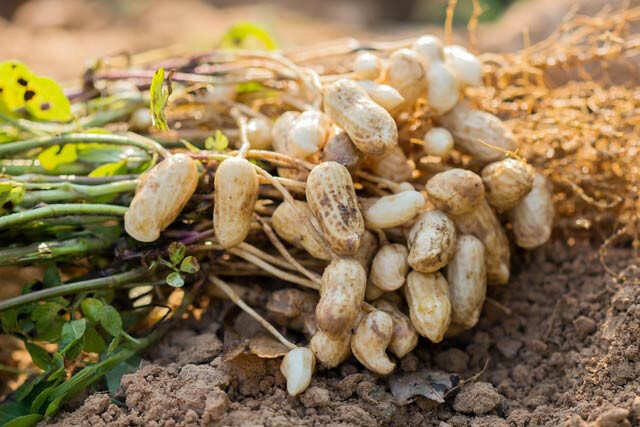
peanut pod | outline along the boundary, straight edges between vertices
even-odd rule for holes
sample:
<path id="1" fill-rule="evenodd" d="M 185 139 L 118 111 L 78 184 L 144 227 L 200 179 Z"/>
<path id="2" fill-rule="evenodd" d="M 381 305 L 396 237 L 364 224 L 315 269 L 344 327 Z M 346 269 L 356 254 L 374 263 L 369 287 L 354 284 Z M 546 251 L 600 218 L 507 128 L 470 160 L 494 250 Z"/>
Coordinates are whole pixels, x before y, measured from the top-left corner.
<path id="1" fill-rule="evenodd" d="M 320 226 L 308 206 L 305 202 L 295 200 L 295 208 L 288 202 L 281 203 L 276 209 L 272 215 L 272 225 L 277 234 L 283 239 L 293 245 L 305 249 L 312 257 L 324 260 L 331 260 L 331 254 L 322 237 L 317 230 L 321 230 Z M 306 217 L 304 221 L 298 218 L 296 210 Z M 316 228 L 309 222 L 317 224 Z"/>
<path id="2" fill-rule="evenodd" d="M 522 248 L 531 249 L 535 248 L 545 243 L 550 238 L 553 226 L 554 210 L 551 185 L 543 175 L 536 173 L 531 191 L 518 203 L 510 213 L 515 239 L 515 243 Z"/>
<path id="3" fill-rule="evenodd" d="M 410 319 L 393 304 L 385 299 L 379 299 L 373 303 L 374 306 L 390 315 L 393 320 L 393 333 L 388 348 L 393 354 L 399 358 L 403 358 L 405 356 L 415 348 L 418 342 L 418 334 L 412 324 Z"/>
<path id="4" fill-rule="evenodd" d="M 481 241 L 470 235 L 463 235 L 458 238 L 456 253 L 447 266 L 447 278 L 449 285 L 450 297 L 452 312 L 452 322 L 470 329 L 477 323 L 485 300 L 486 292 L 485 248 Z"/>
<path id="5" fill-rule="evenodd" d="M 395 363 L 390 360 L 386 353 L 386 349 L 390 342 L 393 334 L 393 321 L 390 315 L 380 310 L 376 310 L 366 314 L 359 323 L 351 339 L 351 350 L 354 355 L 367 369 L 380 375 L 386 375 L 392 372 L 395 367 Z"/>
<path id="6" fill-rule="evenodd" d="M 341 334 L 334 336 L 328 334 L 322 330 L 318 330 L 312 338 L 310 342 L 310 347 L 318 360 L 328 368 L 333 368 L 339 365 L 350 356 L 351 352 L 350 344 L 352 333 L 350 328 L 344 330 Z"/>
<path id="7" fill-rule="evenodd" d="M 529 192 L 533 186 L 535 170 L 530 165 L 522 161 L 509 158 L 489 164 L 483 169 L 481 174 L 485 187 L 487 200 L 491 206 L 495 208 L 498 212 L 504 212 L 509 210 L 516 206 Z"/>
<path id="8" fill-rule="evenodd" d="M 408 252 L 407 248 L 401 244 L 387 244 L 380 248 L 376 254 L 373 260 L 369 277 L 371 284 L 383 291 L 387 292 L 396 290 L 403 286 L 409 269 L 407 260 Z"/>
<path id="9" fill-rule="evenodd" d="M 455 250 L 456 240 L 456 232 L 454 223 L 447 215 L 438 210 L 431 210 L 421 214 L 409 231 L 407 238 L 407 243 L 409 250 L 408 263 L 414 270 L 427 273 L 434 272 L 445 266 L 453 256 Z"/>
<path id="10" fill-rule="evenodd" d="M 416 216 L 425 207 L 425 200 L 422 193 L 412 190 L 381 197 L 366 207 L 363 211 L 366 226 L 371 229 L 379 229 L 390 228 L 402 225 L 406 223 Z"/>
<path id="11" fill-rule="evenodd" d="M 409 309 L 410 317 L 413 325 L 419 334 L 430 339 L 434 343 L 442 341 L 451 321 L 451 306 L 449 294 L 449 287 L 447 281 L 439 272 L 431 273 L 423 273 L 415 271 L 408 274 L 405 290 L 405 296 Z"/>

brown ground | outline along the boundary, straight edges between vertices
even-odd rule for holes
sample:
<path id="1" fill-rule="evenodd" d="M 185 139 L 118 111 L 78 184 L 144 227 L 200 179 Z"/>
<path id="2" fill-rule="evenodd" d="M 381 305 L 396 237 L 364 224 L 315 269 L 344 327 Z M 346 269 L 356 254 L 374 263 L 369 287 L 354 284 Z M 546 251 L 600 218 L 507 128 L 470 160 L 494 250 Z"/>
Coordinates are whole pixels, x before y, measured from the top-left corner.
<path id="1" fill-rule="evenodd" d="M 223 341 L 229 341 L 229 331 L 221 330 L 221 306 L 214 307 L 200 321 L 186 322 L 181 329 L 173 331 L 147 358 L 140 370 L 124 377 L 115 403 L 105 394 L 95 394 L 87 398 L 82 407 L 53 420 L 54 425 L 249 425 L 262 426 L 319 425 L 365 426 L 379 425 L 474 426 L 558 426 L 579 426 L 586 420 L 599 427 L 640 425 L 640 347 L 636 338 L 640 330 L 640 267 L 626 265 L 632 260 L 630 249 L 618 249 L 610 254 L 615 268 L 624 270 L 625 280 L 615 280 L 605 273 L 593 248 L 579 245 L 573 249 L 556 242 L 532 253 L 519 255 L 512 282 L 504 288 L 491 288 L 490 295 L 510 310 L 510 315 L 495 304 L 487 303 L 479 326 L 459 337 L 434 346 L 423 339 L 415 351 L 400 362 L 399 373 L 426 370 L 439 370 L 458 373 L 464 379 L 480 372 L 488 359 L 488 366 L 478 380 L 449 395 L 445 404 L 434 407 L 428 400 L 420 400 L 407 406 L 397 405 L 389 391 L 388 380 L 365 371 L 352 359 L 338 369 L 317 372 L 309 389 L 297 399 L 288 397 L 284 388 L 284 379 L 278 369 L 278 360 L 259 359 L 255 356 L 242 356 L 229 363 L 223 362 Z"/>

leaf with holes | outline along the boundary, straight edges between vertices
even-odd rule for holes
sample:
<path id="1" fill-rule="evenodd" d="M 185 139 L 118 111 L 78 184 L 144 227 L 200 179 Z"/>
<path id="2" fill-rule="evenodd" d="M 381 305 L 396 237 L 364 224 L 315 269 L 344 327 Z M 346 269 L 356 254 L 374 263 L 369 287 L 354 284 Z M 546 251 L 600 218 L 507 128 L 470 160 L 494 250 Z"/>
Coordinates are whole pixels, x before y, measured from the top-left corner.
<path id="1" fill-rule="evenodd" d="M 28 86 L 35 77 L 31 71 L 25 65 L 18 61 L 12 60 L 0 62 L 0 83 L 1 103 L 4 108 L 5 112 L 12 112 L 25 105 L 25 94 Z M 0 112 L 4 109 L 0 107 Z"/>
<path id="2" fill-rule="evenodd" d="M 31 79 L 24 93 L 24 99 L 27 111 L 35 118 L 40 120 L 49 121 L 66 122 L 72 119 L 72 115 L 69 101 L 58 84 L 54 80 L 44 77 L 36 77 Z"/>

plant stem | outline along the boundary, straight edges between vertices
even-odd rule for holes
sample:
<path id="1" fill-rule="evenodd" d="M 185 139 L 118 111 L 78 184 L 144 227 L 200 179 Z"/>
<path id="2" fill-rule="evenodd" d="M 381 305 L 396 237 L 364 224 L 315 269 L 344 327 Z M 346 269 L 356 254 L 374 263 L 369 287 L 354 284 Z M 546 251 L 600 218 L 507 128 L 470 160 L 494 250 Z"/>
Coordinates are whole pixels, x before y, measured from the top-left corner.
<path id="1" fill-rule="evenodd" d="M 0 172 L 9 175 L 37 174 L 44 175 L 85 175 L 91 172 L 96 167 L 94 166 L 77 163 L 72 163 L 59 165 L 54 171 L 49 171 L 40 166 L 36 160 L 30 159 L 0 159 Z"/>
<path id="2" fill-rule="evenodd" d="M 114 241 L 94 236 L 90 237 L 86 236 L 59 241 L 41 242 L 26 246 L 0 250 L 0 266 L 20 264 L 19 263 L 40 261 L 56 259 L 61 257 L 79 254 L 85 254 L 105 249 L 112 245 Z"/>
<path id="3" fill-rule="evenodd" d="M 101 177 L 79 176 L 72 175 L 70 176 L 57 176 L 33 174 L 21 175 L 13 176 L 12 181 L 18 181 L 26 183 L 41 183 L 45 184 L 56 183 L 66 183 L 68 182 L 76 184 L 95 185 L 119 181 L 136 179 L 139 176 L 135 174 L 119 175 Z"/>
<path id="4" fill-rule="evenodd" d="M 135 138 L 130 135 L 98 134 L 82 133 L 74 133 L 72 134 L 67 134 L 41 137 L 20 141 L 8 143 L 0 145 L 0 157 L 15 153 L 23 152 L 35 148 L 42 148 L 65 143 L 103 143 L 117 145 L 126 145 L 138 147 L 148 152 L 155 152 L 165 157 L 167 156 L 167 150 L 158 143 L 148 138 Z"/>
<path id="5" fill-rule="evenodd" d="M 137 279 L 143 276 L 150 271 L 144 267 L 140 267 L 133 270 L 105 277 L 70 283 L 29 293 L 5 300 L 0 302 L 0 313 L 10 309 L 16 308 L 27 304 L 42 300 L 81 292 L 85 292 L 95 290 L 112 289 L 117 288 L 129 282 Z"/>
<path id="6" fill-rule="evenodd" d="M 26 193 L 20 205 L 31 206 L 40 202 L 47 202 L 60 201 L 81 198 L 88 199 L 110 194 L 114 194 L 136 190 L 137 180 L 124 181 L 92 186 L 74 184 L 70 183 L 62 184 L 59 188 L 55 189 L 38 191 L 30 191 Z"/>
<path id="7" fill-rule="evenodd" d="M 68 215 L 86 214 L 91 215 L 108 215 L 123 216 L 127 210 L 127 207 L 114 205 L 102 204 L 56 204 L 40 208 L 30 209 L 23 212 L 16 213 L 0 217 L 0 229 L 8 227 L 22 224 L 27 222 L 44 218 Z"/>

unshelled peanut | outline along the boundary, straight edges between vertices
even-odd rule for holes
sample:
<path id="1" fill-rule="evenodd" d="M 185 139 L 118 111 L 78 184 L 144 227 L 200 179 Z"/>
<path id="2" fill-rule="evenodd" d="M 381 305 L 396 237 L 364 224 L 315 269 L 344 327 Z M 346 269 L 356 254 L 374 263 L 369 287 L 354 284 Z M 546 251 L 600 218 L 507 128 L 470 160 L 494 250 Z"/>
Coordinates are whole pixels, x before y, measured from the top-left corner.
<path id="1" fill-rule="evenodd" d="M 534 169 L 528 164 L 522 161 L 510 158 L 488 164 L 482 171 L 482 178 L 485 186 L 487 201 L 499 212 L 504 212 L 509 210 L 516 206 L 521 199 L 528 194 L 533 185 L 534 177 Z"/>
<path id="2" fill-rule="evenodd" d="M 290 396 L 295 396 L 306 390 L 310 383 L 315 366 L 315 357 L 313 353 L 310 349 L 303 347 L 296 347 L 288 352 L 284 357 L 281 363 L 280 368 L 282 374 L 287 380 L 287 391 Z"/>
<path id="3" fill-rule="evenodd" d="M 551 184 L 542 174 L 536 173 L 531 191 L 518 203 L 510 213 L 515 239 L 515 243 L 522 248 L 531 249 L 535 248 L 543 244 L 549 240 L 553 227 L 554 210 Z"/>
<path id="4" fill-rule="evenodd" d="M 372 304 L 377 308 L 385 312 L 390 315 L 393 320 L 393 334 L 390 342 L 388 348 L 396 357 L 401 358 L 405 356 L 415 348 L 418 342 L 418 334 L 412 324 L 410 319 L 393 304 L 385 299 L 379 299 Z"/>
<path id="5" fill-rule="evenodd" d="M 485 249 L 483 243 L 475 237 L 470 235 L 463 235 L 458 238 L 456 252 L 454 256 L 447 266 L 447 279 L 449 286 L 452 315 L 452 322 L 470 328 L 477 324 L 486 295 L 486 282 Z"/>
<path id="6" fill-rule="evenodd" d="M 412 322 L 418 333 L 436 343 L 442 341 L 451 321 L 451 306 L 449 294 L 449 287 L 447 281 L 439 272 L 431 273 L 423 273 L 414 271 L 408 274 L 405 290 L 405 295 L 409 309 L 410 317 Z"/>
<path id="7" fill-rule="evenodd" d="M 310 342 L 310 347 L 317 359 L 328 368 L 333 368 L 339 365 L 351 355 L 351 349 L 350 344 L 352 333 L 350 328 L 346 328 L 341 334 L 333 336 L 328 334 L 322 330 L 318 330 L 312 338 Z"/>
<path id="8" fill-rule="evenodd" d="M 369 157 L 365 162 L 365 167 L 376 175 L 383 178 L 396 182 L 402 182 L 411 179 L 414 168 L 407 158 L 400 146 L 396 146 L 391 149 L 389 153 L 381 157 Z"/>
<path id="9" fill-rule="evenodd" d="M 408 263 L 414 270 L 427 273 L 434 272 L 445 266 L 453 256 L 456 245 L 456 232 L 454 223 L 446 214 L 438 210 L 431 210 L 421 214 L 409 231 L 407 238 L 407 243 L 409 250 L 408 259 Z"/>
<path id="10" fill-rule="evenodd" d="M 407 260 L 408 254 L 407 248 L 403 244 L 394 243 L 382 246 L 376 254 L 373 260 L 369 276 L 369 280 L 373 285 L 386 292 L 393 291 L 402 287 L 405 282 L 409 267 Z"/>
<path id="11" fill-rule="evenodd" d="M 351 339 L 351 350 L 356 359 L 371 371 L 380 375 L 386 375 L 392 372 L 395 367 L 395 363 L 390 360 L 386 353 L 386 349 L 390 342 L 393 334 L 393 321 L 390 315 L 383 311 L 379 310 L 375 310 L 366 314 L 359 323 Z"/>
<path id="12" fill-rule="evenodd" d="M 145 173 L 140 177 L 134 197 L 124 217 L 124 226 L 127 233 L 137 240 L 144 242 L 151 242 L 157 240 L 161 232 L 169 226 L 178 216 L 196 189 L 199 175 L 195 161 L 185 154 L 177 154 L 168 157 Z"/>
<path id="13" fill-rule="evenodd" d="M 257 199 L 259 188 L 258 177 L 253 165 L 245 159 L 237 158 L 230 158 L 222 162 L 217 168 L 214 181 L 215 188 L 214 193 L 214 213 L 213 218 L 215 235 L 219 243 L 226 249 L 237 245 L 243 241 L 249 233 L 255 204 Z"/>
<path id="14" fill-rule="evenodd" d="M 293 245 L 304 249 L 315 258 L 326 260 L 331 260 L 331 253 L 319 232 L 321 229 L 319 224 L 313 215 L 306 202 L 294 200 L 295 207 L 288 202 L 281 203 L 276 209 L 272 215 L 272 224 L 275 231 L 280 237 Z M 298 213 L 304 217 L 298 218 Z"/>
<path id="15" fill-rule="evenodd" d="M 337 162 L 330 161 L 321 163 L 313 168 L 307 180 L 306 189 L 306 195 L 309 207 L 319 222 L 325 238 L 335 252 L 342 255 L 351 255 L 355 254 L 360 245 L 360 240 L 364 231 L 364 220 L 358 206 L 356 195 L 351 176 L 346 168 Z"/>
<path id="16" fill-rule="evenodd" d="M 396 194 L 381 197 L 366 207 L 363 211 L 366 226 L 371 229 L 379 229 L 390 228 L 402 225 L 406 223 L 416 216 L 425 207 L 425 200 L 422 194 L 416 191 L 404 191 Z"/>
<path id="17" fill-rule="evenodd" d="M 427 91 L 427 63 L 415 52 L 409 49 L 400 49 L 391 54 L 386 72 L 385 84 L 395 88 L 404 99 L 404 101 L 396 107 L 396 112 L 413 106 L 419 97 L 426 95 Z"/>
<path id="18" fill-rule="evenodd" d="M 355 170 L 361 159 L 361 154 L 346 133 L 347 132 L 339 132 L 330 138 L 323 149 L 323 161 L 334 161 L 341 164 L 351 171 Z"/>

